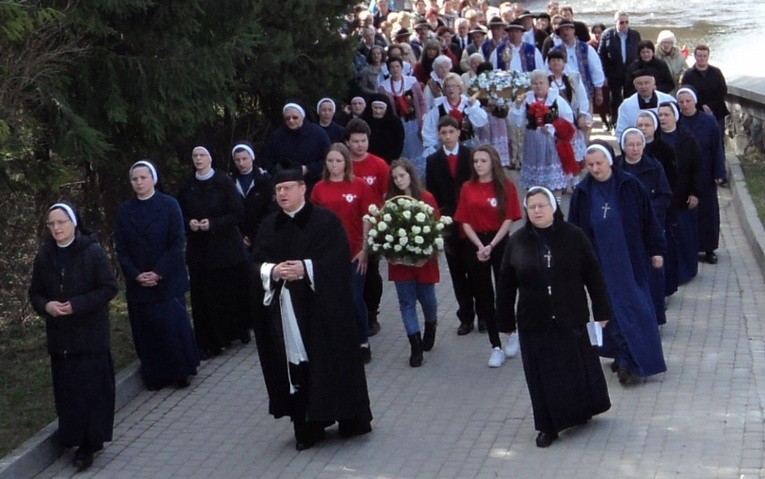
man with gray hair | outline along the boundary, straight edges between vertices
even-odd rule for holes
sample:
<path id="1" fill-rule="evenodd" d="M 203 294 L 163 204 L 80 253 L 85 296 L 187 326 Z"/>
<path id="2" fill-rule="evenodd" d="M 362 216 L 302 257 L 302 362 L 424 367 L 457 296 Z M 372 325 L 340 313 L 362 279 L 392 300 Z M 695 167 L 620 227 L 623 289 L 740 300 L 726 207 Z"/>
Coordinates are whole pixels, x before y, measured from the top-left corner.
<path id="1" fill-rule="evenodd" d="M 629 14 L 618 10 L 614 15 L 615 25 L 605 30 L 602 36 L 598 51 L 606 78 L 606 83 L 611 92 L 611 113 L 613 120 L 617 121 L 620 106 L 623 100 L 625 82 L 627 77 L 627 67 L 638 58 L 637 44 L 641 41 L 640 33 L 629 27 Z"/>

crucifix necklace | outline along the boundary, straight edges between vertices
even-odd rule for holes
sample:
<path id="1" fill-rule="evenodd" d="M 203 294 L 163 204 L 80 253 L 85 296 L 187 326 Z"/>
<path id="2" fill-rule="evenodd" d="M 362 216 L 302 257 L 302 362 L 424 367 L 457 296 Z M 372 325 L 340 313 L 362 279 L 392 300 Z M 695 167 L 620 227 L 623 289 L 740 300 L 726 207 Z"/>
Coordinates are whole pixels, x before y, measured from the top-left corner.
<path id="1" fill-rule="evenodd" d="M 602 207 L 601 209 L 603 209 L 603 218 L 606 219 L 608 210 L 611 209 L 608 204 L 608 202 L 606 202 Z"/>
<path id="2" fill-rule="evenodd" d="M 548 246 L 547 253 L 543 256 L 547 261 L 547 268 L 550 268 L 551 266 L 551 262 L 552 256 L 551 251 Z"/>

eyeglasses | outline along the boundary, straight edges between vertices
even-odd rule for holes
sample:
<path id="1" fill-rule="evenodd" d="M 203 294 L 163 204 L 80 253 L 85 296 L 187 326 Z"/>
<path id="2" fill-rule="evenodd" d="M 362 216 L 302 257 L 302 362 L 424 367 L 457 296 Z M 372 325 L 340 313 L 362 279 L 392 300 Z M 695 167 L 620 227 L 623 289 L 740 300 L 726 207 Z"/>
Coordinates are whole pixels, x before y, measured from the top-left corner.
<path id="1" fill-rule="evenodd" d="M 69 222 L 71 222 L 72 221 L 68 219 L 66 220 L 46 221 L 45 224 L 48 228 L 59 227 L 64 225 Z"/>
<path id="2" fill-rule="evenodd" d="M 527 205 L 527 210 L 532 211 L 541 210 L 546 207 L 551 206 L 551 204 L 549 203 L 545 203 L 541 204 L 531 204 Z"/>
<path id="3" fill-rule="evenodd" d="M 624 25 L 629 24 L 629 21 L 627 20 L 621 21 L 621 19 L 618 23 L 620 24 L 618 25 Z"/>

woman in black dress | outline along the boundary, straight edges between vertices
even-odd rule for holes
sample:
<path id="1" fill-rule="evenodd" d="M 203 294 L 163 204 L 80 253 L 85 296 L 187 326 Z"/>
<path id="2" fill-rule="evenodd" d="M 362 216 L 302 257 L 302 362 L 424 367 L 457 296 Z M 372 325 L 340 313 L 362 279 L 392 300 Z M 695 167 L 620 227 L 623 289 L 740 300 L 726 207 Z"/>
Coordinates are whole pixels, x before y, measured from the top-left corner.
<path id="1" fill-rule="evenodd" d="M 125 278 L 129 317 L 136 351 L 141 362 L 141 372 L 144 383 L 149 390 L 156 390 L 171 384 L 186 388 L 189 384 L 189 377 L 196 374 L 199 358 L 194 335 L 186 309 L 185 293 L 190 288 L 184 257 L 185 236 L 183 217 L 177 200 L 156 190 L 158 175 L 153 163 L 143 160 L 132 165 L 129 174 L 135 197 L 123 204 L 119 210 L 115 233 L 115 249 Z"/>
<path id="2" fill-rule="evenodd" d="M 612 312 L 603 274 L 588 238 L 579 228 L 564 221 L 552 192 L 546 188 L 536 186 L 529 189 L 523 204 L 529 218 L 524 226 L 511 235 L 506 247 L 499 279 L 496 318 L 500 332 L 514 332 L 517 326 L 525 375 L 531 399 L 536 430 L 540 431 L 535 441 L 538 447 L 547 447 L 556 439 L 561 430 L 588 421 L 592 416 L 610 409 L 610 400 L 597 352 L 590 344 L 586 327 L 589 318 L 588 293 L 592 303 L 594 318 L 603 323 L 611 319 Z M 515 310 L 516 295 L 519 303 Z"/>
<path id="3" fill-rule="evenodd" d="M 59 420 L 58 439 L 64 447 L 78 447 L 72 462 L 79 471 L 92 466 L 94 453 L 102 449 L 104 442 L 112 440 L 115 402 L 115 381 L 110 348 L 110 335 L 108 303 L 117 293 L 116 279 L 108 257 L 93 235 L 81 228 L 78 216 L 72 207 L 65 203 L 56 203 L 48 209 L 45 222 L 51 234 L 44 239 L 36 256 L 29 293 L 31 305 L 46 321 L 47 348 L 50 355 L 55 403 Z"/>
<path id="4" fill-rule="evenodd" d="M 243 216 L 243 205 L 232 180 L 224 173 L 213 168 L 210 153 L 206 148 L 199 146 L 193 149 L 192 156 L 195 171 L 180 189 L 179 200 L 188 234 L 186 258 L 190 279 L 190 294 L 195 335 L 204 360 L 218 355 L 234 340 L 239 338 L 243 344 L 250 342 L 249 327 L 251 323 L 248 292 L 249 272 L 241 235 L 237 227 Z"/>

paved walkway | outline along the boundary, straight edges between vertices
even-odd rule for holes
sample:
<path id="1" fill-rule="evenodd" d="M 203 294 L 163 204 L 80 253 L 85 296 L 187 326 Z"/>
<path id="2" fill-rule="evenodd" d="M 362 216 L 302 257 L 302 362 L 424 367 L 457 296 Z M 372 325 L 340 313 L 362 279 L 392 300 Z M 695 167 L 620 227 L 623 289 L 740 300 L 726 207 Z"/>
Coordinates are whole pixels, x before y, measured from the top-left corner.
<path id="1" fill-rule="evenodd" d="M 408 368 L 408 345 L 398 311 L 394 288 L 386 282 L 381 314 L 382 332 L 372 339 L 374 358 L 367 371 L 374 421 L 371 435 L 350 440 L 340 439 L 335 428 L 329 428 L 329 440 L 310 450 L 296 453 L 289 419 L 274 420 L 267 413 L 267 401 L 254 342 L 205 363 L 189 389 L 143 392 L 118 412 L 114 439 L 97 458 L 92 469 L 76 477 L 199 478 L 279 477 L 446 478 L 541 477 L 594 478 L 753 478 L 763 476 L 765 338 L 760 316 L 765 298 L 764 283 L 741 232 L 728 189 L 721 189 L 722 238 L 718 266 L 700 264 L 699 276 L 670 299 L 667 324 L 661 330 L 669 372 L 624 389 L 605 363 L 613 408 L 585 425 L 568 430 L 548 449 L 536 449 L 533 420 L 520 359 L 509 360 L 502 369 L 489 369 L 486 365 L 490 350 L 486 335 L 475 333 L 458 338 L 455 308 L 445 267 L 438 290 L 440 322 L 436 345 L 421 369 Z M 48 478 L 74 476 L 70 451 L 38 476 Z"/>

